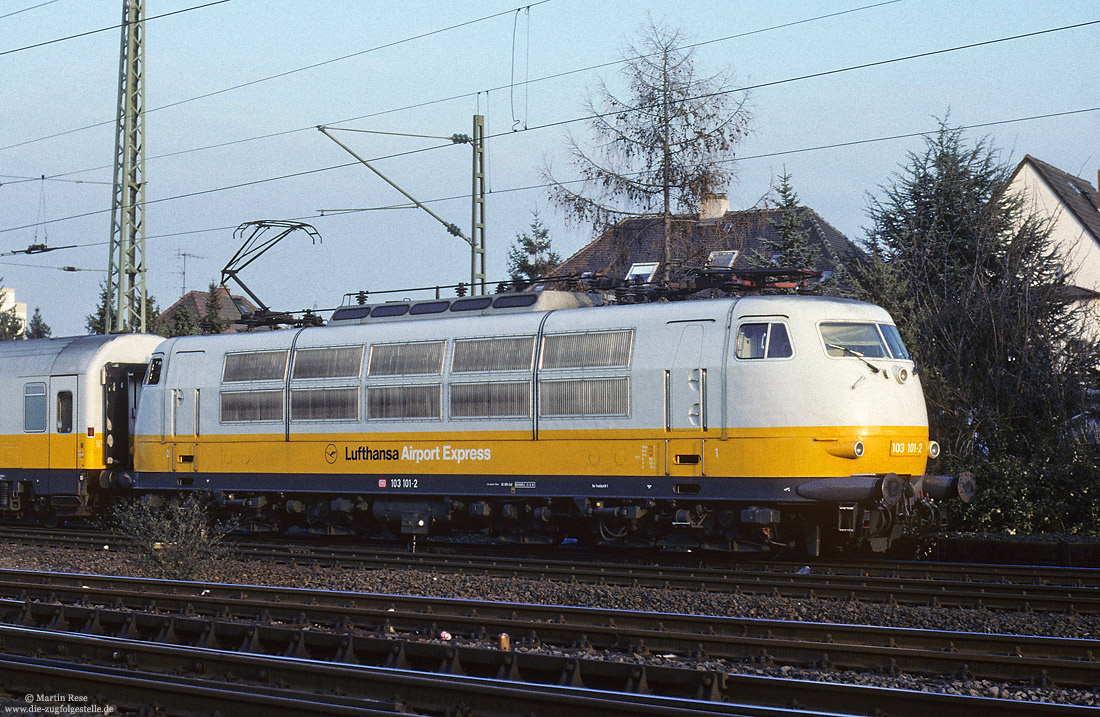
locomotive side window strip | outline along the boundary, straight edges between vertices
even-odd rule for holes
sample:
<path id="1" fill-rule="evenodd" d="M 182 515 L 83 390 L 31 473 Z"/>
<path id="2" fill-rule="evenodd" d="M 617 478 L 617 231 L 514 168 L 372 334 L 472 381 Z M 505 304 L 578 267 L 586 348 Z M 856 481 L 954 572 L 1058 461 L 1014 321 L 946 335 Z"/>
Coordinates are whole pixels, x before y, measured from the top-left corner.
<path id="1" fill-rule="evenodd" d="M 532 365 L 535 340 L 533 336 L 524 337 L 502 337 L 478 339 L 455 339 L 451 369 L 452 373 L 499 371 L 530 370 Z"/>
<path id="2" fill-rule="evenodd" d="M 747 323 L 739 327 L 736 343 L 736 357 L 740 359 L 767 359 L 788 358 L 793 356 L 793 351 L 786 328 L 782 323 Z"/>
<path id="3" fill-rule="evenodd" d="M 281 421 L 283 417 L 283 390 L 267 390 L 265 391 L 239 391 L 231 392 L 223 391 L 220 395 L 220 419 L 222 423 L 271 421 Z"/>
<path id="4" fill-rule="evenodd" d="M 549 334 L 543 339 L 542 368 L 547 369 L 626 367 L 630 365 L 634 333 L 632 329 L 615 331 Z"/>
<path id="5" fill-rule="evenodd" d="M 384 376 L 440 374 L 442 370 L 445 342 L 441 341 L 383 344 L 371 345 L 368 371 L 369 376 Z"/>
<path id="6" fill-rule="evenodd" d="M 429 418 L 442 419 L 442 384 L 421 385 L 369 386 L 367 392 L 368 418 L 375 419 Z"/>
<path id="7" fill-rule="evenodd" d="M 286 367 L 289 350 L 269 350 L 225 354 L 222 382 L 231 382 L 265 380 L 280 380 L 285 377 Z"/>
<path id="8" fill-rule="evenodd" d="M 29 383 L 24 386 L 24 432 L 45 432 L 47 425 L 47 408 L 46 383 Z"/>
<path id="9" fill-rule="evenodd" d="M 591 379 L 540 381 L 540 416 L 629 416 L 629 378 L 608 378 L 606 379 Z"/>
<path id="10" fill-rule="evenodd" d="M 454 383 L 450 385 L 450 414 L 452 418 L 528 418 L 531 413 L 531 381 L 516 381 L 514 382 L 468 383 Z"/>
<path id="11" fill-rule="evenodd" d="M 298 421 L 329 420 L 344 420 L 357 421 L 359 417 L 359 391 L 357 387 L 345 388 L 297 389 L 291 390 L 291 420 Z"/>
<path id="12" fill-rule="evenodd" d="M 364 351 L 363 346 L 350 346 L 347 347 L 295 349 L 292 376 L 295 379 L 333 378 L 342 377 L 357 378 L 360 373 Z"/>

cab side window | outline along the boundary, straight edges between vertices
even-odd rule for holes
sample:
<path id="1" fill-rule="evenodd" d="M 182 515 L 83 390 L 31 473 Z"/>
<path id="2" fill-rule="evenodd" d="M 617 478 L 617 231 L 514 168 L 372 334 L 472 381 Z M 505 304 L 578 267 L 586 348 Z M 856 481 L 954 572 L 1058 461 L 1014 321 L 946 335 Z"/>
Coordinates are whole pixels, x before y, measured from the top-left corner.
<path id="1" fill-rule="evenodd" d="M 776 322 L 762 323 L 743 323 L 739 329 L 736 341 L 735 356 L 740 359 L 771 359 L 788 358 L 793 355 L 793 350 L 788 333 L 784 324 Z"/>

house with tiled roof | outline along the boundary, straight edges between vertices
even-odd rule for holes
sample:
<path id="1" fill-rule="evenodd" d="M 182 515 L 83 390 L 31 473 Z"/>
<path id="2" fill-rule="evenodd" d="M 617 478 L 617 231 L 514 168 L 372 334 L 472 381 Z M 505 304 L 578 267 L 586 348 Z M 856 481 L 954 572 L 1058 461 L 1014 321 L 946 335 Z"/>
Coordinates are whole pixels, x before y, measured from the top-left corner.
<path id="1" fill-rule="evenodd" d="M 719 195 L 704 202 L 698 213 L 673 216 L 667 276 L 672 280 L 695 269 L 717 267 L 745 270 L 759 267 L 753 257 L 768 258 L 780 237 L 776 227 L 781 215 L 781 209 L 767 208 L 731 211 L 725 197 Z M 550 277 L 579 276 L 598 274 L 614 279 L 637 277 L 646 280 L 664 277 L 664 221 L 661 215 L 623 219 L 563 262 L 551 273 Z M 820 259 L 815 267 L 785 267 L 812 269 L 829 278 L 839 267 L 859 260 L 863 255 L 860 249 L 812 209 L 801 207 L 808 241 L 819 249 Z"/>
<path id="2" fill-rule="evenodd" d="M 1087 303 L 1094 318 L 1094 335 L 1100 338 L 1100 202 L 1096 188 L 1086 180 L 1059 169 L 1030 155 L 1026 155 L 1011 175 L 1009 187 L 1023 196 L 1028 213 L 1041 215 L 1051 220 L 1051 238 L 1064 264 L 1064 269 L 1079 301 Z"/>
<path id="3" fill-rule="evenodd" d="M 245 297 L 230 294 L 228 290 L 223 287 L 217 287 L 220 300 L 218 321 L 224 328 L 223 333 L 234 333 L 246 330 L 244 325 L 237 324 L 243 315 L 257 310 L 256 306 Z M 171 322 L 174 314 L 182 308 L 188 309 L 196 318 L 196 323 L 200 330 L 207 318 L 207 302 L 208 292 L 195 290 L 187 293 L 173 304 L 161 313 L 161 317 Z"/>

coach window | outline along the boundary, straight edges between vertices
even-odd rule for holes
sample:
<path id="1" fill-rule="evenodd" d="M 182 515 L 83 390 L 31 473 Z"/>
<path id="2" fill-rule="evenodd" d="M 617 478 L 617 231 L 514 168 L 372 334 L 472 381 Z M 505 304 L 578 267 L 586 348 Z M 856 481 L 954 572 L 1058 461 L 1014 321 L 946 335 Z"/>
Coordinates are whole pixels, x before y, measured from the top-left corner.
<path id="1" fill-rule="evenodd" d="M 47 424 L 47 400 L 45 383 L 31 383 L 24 386 L 24 432 L 45 432 Z"/>
<path id="2" fill-rule="evenodd" d="M 73 395 L 71 391 L 59 391 L 57 395 L 57 433 L 62 434 L 67 434 L 72 432 L 73 426 Z"/>
<path id="3" fill-rule="evenodd" d="M 770 359 L 789 358 L 794 354 L 785 325 L 781 323 L 749 323 L 740 326 L 736 343 L 736 356 L 740 359 Z"/>

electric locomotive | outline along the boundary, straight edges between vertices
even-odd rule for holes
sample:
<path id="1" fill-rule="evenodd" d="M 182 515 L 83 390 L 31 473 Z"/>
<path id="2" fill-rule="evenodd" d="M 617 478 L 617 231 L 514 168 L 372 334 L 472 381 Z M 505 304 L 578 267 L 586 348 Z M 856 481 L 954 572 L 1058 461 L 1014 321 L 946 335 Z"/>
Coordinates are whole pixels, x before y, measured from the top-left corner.
<path id="1" fill-rule="evenodd" d="M 470 532 L 512 541 L 556 542 L 568 537 L 612 545 L 700 546 L 734 550 L 800 548 L 812 556 L 833 545 L 858 544 L 883 551 L 917 520 L 935 521 L 939 499 L 971 497 L 973 480 L 926 474 L 927 461 L 939 452 L 930 436 L 918 374 L 888 314 L 876 306 L 849 300 L 803 296 L 759 296 L 599 307 L 590 295 L 547 291 L 342 307 L 327 326 L 167 339 L 154 348 L 141 343 L 149 364 L 136 399 L 130 460 L 84 470 L 84 505 L 95 505 L 95 495 L 136 496 L 156 503 L 201 490 L 249 530 L 276 531 L 294 527 L 328 533 L 381 531 L 407 536 Z"/>

